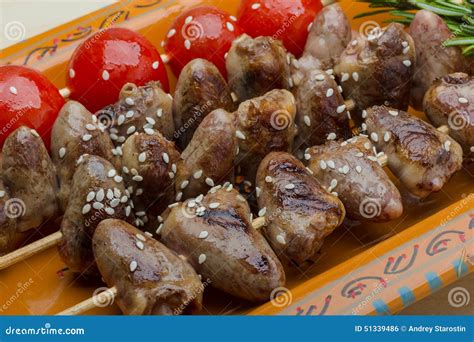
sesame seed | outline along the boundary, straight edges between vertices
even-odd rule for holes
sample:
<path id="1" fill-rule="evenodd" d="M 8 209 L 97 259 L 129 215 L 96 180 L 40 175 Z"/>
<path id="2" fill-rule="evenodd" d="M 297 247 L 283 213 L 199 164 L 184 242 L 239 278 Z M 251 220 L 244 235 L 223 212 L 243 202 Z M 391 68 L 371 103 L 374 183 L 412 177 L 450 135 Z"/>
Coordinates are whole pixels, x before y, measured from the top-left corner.
<path id="1" fill-rule="evenodd" d="M 105 207 L 105 212 L 109 215 L 114 215 L 115 211 L 113 208 L 107 207 L 106 209 Z"/>
<path id="2" fill-rule="evenodd" d="M 144 128 L 144 132 L 149 135 L 153 135 L 155 132 L 153 129 L 149 128 Z"/>
<path id="3" fill-rule="evenodd" d="M 139 182 L 143 181 L 143 177 L 141 176 L 137 175 L 133 177 L 132 176 L 132 180 L 133 180 L 137 182 Z"/>
<path id="4" fill-rule="evenodd" d="M 203 193 L 202 195 L 201 193 L 199 196 L 195 198 L 195 201 L 198 203 L 202 201 L 204 197 Z"/>
<path id="5" fill-rule="evenodd" d="M 293 184 L 288 184 L 284 187 L 286 188 L 284 189 L 291 190 L 295 189 L 296 186 Z"/>
<path id="6" fill-rule="evenodd" d="M 309 116 L 307 115 L 305 115 L 304 118 L 304 122 L 307 126 L 311 126 L 311 120 Z"/>
<path id="7" fill-rule="evenodd" d="M 86 201 L 89 202 L 90 202 L 94 199 L 96 195 L 94 191 L 90 191 L 87 195 L 86 197 Z"/>
<path id="8" fill-rule="evenodd" d="M 356 168 L 357 173 L 359 173 L 359 175 L 362 171 L 362 170 L 361 166 L 357 165 Z"/>
<path id="9" fill-rule="evenodd" d="M 160 234 L 162 229 L 164 225 L 162 222 L 158 227 L 156 231 L 157 236 L 158 235 Z"/>
<path id="10" fill-rule="evenodd" d="M 342 73 L 341 80 L 341 82 L 347 82 L 345 81 L 349 80 L 350 76 L 348 73 Z"/>
<path id="11" fill-rule="evenodd" d="M 198 258 L 198 262 L 199 264 L 203 264 L 206 260 L 207 258 L 205 254 L 200 254 Z"/>
<path id="12" fill-rule="evenodd" d="M 177 31 L 174 29 L 172 29 L 168 32 L 167 37 L 170 38 L 175 35 Z"/>
<path id="13" fill-rule="evenodd" d="M 328 162 L 327 160 L 327 164 L 331 169 L 335 169 L 335 165 L 334 161 L 330 160 Z"/>
<path id="14" fill-rule="evenodd" d="M 190 50 L 191 46 L 191 41 L 187 39 L 184 41 L 184 45 L 187 50 Z"/>
<path id="15" fill-rule="evenodd" d="M 115 198 L 110 201 L 110 206 L 113 208 L 117 207 L 120 203 L 120 200 Z"/>
<path id="16" fill-rule="evenodd" d="M 127 117 L 125 118 L 130 118 L 134 116 L 134 112 L 133 110 L 129 110 L 130 111 L 127 111 L 125 116 Z"/>
<path id="17" fill-rule="evenodd" d="M 444 149 L 448 152 L 450 151 L 451 141 L 447 140 L 443 145 Z"/>
<path id="18" fill-rule="evenodd" d="M 175 175 L 173 172 L 169 172 L 168 175 L 170 179 L 174 179 Z"/>
<path id="19" fill-rule="evenodd" d="M 131 212 L 131 207 L 129 206 L 128 205 L 125 209 L 125 213 L 127 217 L 129 217 Z"/>
<path id="20" fill-rule="evenodd" d="M 121 176 L 117 175 L 114 177 L 114 181 L 118 183 L 122 182 L 123 180 L 123 178 Z"/>
<path id="21" fill-rule="evenodd" d="M 181 200 L 183 196 L 183 192 L 180 192 L 176 195 L 175 200 L 177 201 L 181 201 Z"/>
<path id="22" fill-rule="evenodd" d="M 95 197 L 96 201 L 100 202 L 104 200 L 105 196 L 105 192 L 104 189 L 99 189 L 97 192 Z"/>
<path id="23" fill-rule="evenodd" d="M 261 217 L 265 216 L 267 210 L 265 206 L 264 208 L 260 209 L 258 213 L 258 216 Z"/>
<path id="24" fill-rule="evenodd" d="M 108 71 L 104 70 L 102 73 L 102 79 L 106 81 L 109 80 L 110 76 Z"/>
<path id="25" fill-rule="evenodd" d="M 324 75 L 320 74 L 319 74 L 315 76 L 315 79 L 318 81 L 324 81 L 325 79 Z"/>
<path id="26" fill-rule="evenodd" d="M 131 261 L 129 266 L 130 268 L 130 272 L 132 272 L 132 273 L 136 270 L 138 265 L 136 261 L 132 260 L 134 261 Z"/>
<path id="27" fill-rule="evenodd" d="M 128 128 L 126 133 L 128 134 L 126 135 L 130 135 L 132 134 L 136 131 L 136 127 L 133 125 Z"/>
<path id="28" fill-rule="evenodd" d="M 310 160 L 311 159 L 311 155 L 309 153 L 305 153 L 304 156 L 305 160 Z"/>
<path id="29" fill-rule="evenodd" d="M 254 10 L 256 10 L 260 8 L 261 6 L 261 4 L 257 3 L 255 3 L 251 5 L 251 8 Z"/>
<path id="30" fill-rule="evenodd" d="M 412 64 L 410 60 L 406 60 L 404 62 L 403 60 L 403 64 L 407 67 L 410 67 Z"/>
<path id="31" fill-rule="evenodd" d="M 343 174 L 348 174 L 350 170 L 350 169 L 348 165 L 344 165 L 346 166 L 343 166 L 342 171 Z"/>
<path id="32" fill-rule="evenodd" d="M 238 100 L 238 99 L 237 95 L 233 92 L 231 92 L 231 97 L 233 101 L 233 102 L 237 102 Z"/>
<path id="33" fill-rule="evenodd" d="M 375 142 L 378 142 L 379 138 L 378 140 L 378 136 L 377 133 L 373 132 L 370 134 L 371 139 Z"/>
<path id="34" fill-rule="evenodd" d="M 327 169 L 327 165 L 325 161 L 324 160 L 320 160 L 319 165 L 322 170 L 326 170 Z"/>
<path id="35" fill-rule="evenodd" d="M 235 16 L 231 15 L 230 17 L 229 15 L 230 20 L 231 20 L 235 22 L 237 22 L 237 18 Z"/>
<path id="36" fill-rule="evenodd" d="M 193 174 L 194 179 L 195 178 L 196 179 L 200 179 L 203 173 L 203 171 L 201 170 L 199 170 L 197 171 Z"/>
<path id="37" fill-rule="evenodd" d="M 158 118 L 161 118 L 163 113 L 163 109 L 161 108 L 157 109 L 157 110 L 156 114 Z"/>
<path id="38" fill-rule="evenodd" d="M 74 69 L 70 68 L 72 69 L 69 69 L 69 76 L 71 79 L 75 77 L 75 73 Z"/>
<path id="39" fill-rule="evenodd" d="M 204 239 L 208 237 L 209 233 L 206 231 L 201 231 L 198 237 L 201 239 Z"/>
<path id="40" fill-rule="evenodd" d="M 205 181 L 205 183 L 209 186 L 213 187 L 214 185 L 214 181 L 210 178 L 206 178 Z"/>
<path id="41" fill-rule="evenodd" d="M 135 104 L 134 100 L 132 98 L 128 97 L 125 99 L 126 104 L 132 106 Z"/>
<path id="42" fill-rule="evenodd" d="M 158 61 L 154 61 L 152 64 L 152 68 L 156 70 L 156 68 L 157 70 L 159 66 L 159 62 Z"/>
<path id="43" fill-rule="evenodd" d="M 337 186 L 338 182 L 336 179 L 332 179 L 330 185 L 331 188 L 333 189 Z"/>
<path id="44" fill-rule="evenodd" d="M 142 163 L 146 161 L 146 152 L 141 152 L 143 153 L 140 153 L 138 157 L 138 161 Z"/>
<path id="45" fill-rule="evenodd" d="M 261 194 L 261 190 L 262 191 L 259 187 L 254 188 L 256 189 L 256 197 L 259 198 Z"/>
<path id="46" fill-rule="evenodd" d="M 91 205 L 89 204 L 87 204 L 83 206 L 82 210 L 82 214 L 84 215 L 88 213 L 88 211 L 89 213 L 91 209 Z"/>
<path id="47" fill-rule="evenodd" d="M 104 205 L 102 203 L 98 202 L 94 202 L 92 206 L 95 210 L 100 210 L 104 208 Z"/>
<path id="48" fill-rule="evenodd" d="M 215 203 L 210 203 L 209 206 L 209 208 L 214 209 L 218 208 L 220 205 L 220 203 L 214 202 Z"/>
<path id="49" fill-rule="evenodd" d="M 144 249 L 144 245 L 142 241 L 136 241 L 136 245 L 138 249 L 142 250 Z"/>
<path id="50" fill-rule="evenodd" d="M 403 49 L 403 54 L 407 54 L 410 50 L 410 46 L 408 46 Z"/>
<path id="51" fill-rule="evenodd" d="M 66 148 L 65 147 L 61 147 L 58 152 L 58 154 L 61 159 L 65 156 L 66 152 Z"/>
<path id="52" fill-rule="evenodd" d="M 458 99 L 459 103 L 463 104 L 467 104 L 469 102 L 468 99 L 464 98 L 465 97 L 461 97 Z"/>
<path id="53" fill-rule="evenodd" d="M 91 140 L 92 136 L 93 135 L 88 134 L 84 134 L 86 135 L 83 135 L 82 140 L 86 142 L 90 140 Z"/>
<path id="54" fill-rule="evenodd" d="M 244 134 L 239 130 L 237 130 L 236 133 L 237 138 L 242 139 L 240 140 L 245 140 L 246 138 Z"/>
<path id="55" fill-rule="evenodd" d="M 185 189 L 189 184 L 189 182 L 190 181 L 186 180 L 182 182 L 180 186 L 181 189 Z"/>
<path id="56" fill-rule="evenodd" d="M 109 178 L 113 178 L 117 173 L 115 169 L 110 169 L 108 172 L 108 176 Z"/>
<path id="57" fill-rule="evenodd" d="M 308 33 L 310 31 L 313 25 L 313 22 L 312 22 L 308 25 L 307 29 Z"/>
<path id="58" fill-rule="evenodd" d="M 227 29 L 231 32 L 235 31 L 234 30 L 234 27 L 232 23 L 228 22 L 226 24 Z"/>
<path id="59" fill-rule="evenodd" d="M 402 44 L 403 47 L 405 47 L 409 46 L 409 43 L 407 41 L 403 41 Z"/>
<path id="60" fill-rule="evenodd" d="M 185 24 L 189 24 L 193 19 L 193 16 L 189 16 L 185 18 Z"/>
<path id="61" fill-rule="evenodd" d="M 273 178 L 271 176 L 267 176 L 266 175 L 265 180 L 267 183 L 272 183 L 273 182 Z"/>
<path id="62" fill-rule="evenodd" d="M 331 133 L 327 136 L 327 140 L 335 140 L 337 137 L 335 133 Z"/>
<path id="63" fill-rule="evenodd" d="M 333 96 L 334 92 L 335 91 L 331 88 L 329 88 L 326 93 L 326 97 L 328 98 L 332 96 Z"/>
<path id="64" fill-rule="evenodd" d="M 286 244 L 286 241 L 283 235 L 279 234 L 276 236 L 276 240 L 281 244 Z"/>
<path id="65" fill-rule="evenodd" d="M 162 154 L 162 158 L 165 163 L 168 164 L 170 160 L 169 156 L 166 152 Z"/>
<path id="66" fill-rule="evenodd" d="M 384 141 L 387 142 L 389 141 L 391 137 L 391 133 L 387 131 L 386 133 L 385 131 L 384 137 Z"/>
<path id="67" fill-rule="evenodd" d="M 337 107 L 337 113 L 341 114 L 342 113 L 345 111 L 346 107 L 346 105 L 344 104 L 342 105 Z"/>
<path id="68" fill-rule="evenodd" d="M 363 119 L 367 118 L 367 114 L 368 114 L 366 110 L 363 110 L 362 113 L 362 117 Z"/>
<path id="69" fill-rule="evenodd" d="M 352 77 L 356 83 L 357 82 L 359 81 L 359 74 L 357 72 L 354 72 L 352 73 Z"/>

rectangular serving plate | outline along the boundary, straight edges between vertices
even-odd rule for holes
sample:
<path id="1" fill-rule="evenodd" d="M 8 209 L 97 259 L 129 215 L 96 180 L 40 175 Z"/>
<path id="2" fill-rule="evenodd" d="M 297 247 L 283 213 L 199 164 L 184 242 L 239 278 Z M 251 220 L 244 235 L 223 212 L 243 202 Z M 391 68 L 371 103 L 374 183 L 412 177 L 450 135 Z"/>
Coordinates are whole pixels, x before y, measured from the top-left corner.
<path id="1" fill-rule="evenodd" d="M 405 203 L 405 212 L 400 219 L 384 224 L 363 224 L 347 221 L 327 239 L 315 263 L 305 269 L 295 269 L 288 273 L 288 283 L 277 298 L 260 306 L 242 302 L 212 289 L 206 289 L 203 314 L 300 315 L 336 315 L 392 314 L 473 271 L 474 188 L 472 164 L 459 171 L 442 191 L 418 203 L 412 200 Z M 100 29 L 115 26 L 127 27 L 143 34 L 163 53 L 161 44 L 174 17 L 185 9 L 202 4 L 215 5 L 235 14 L 240 1 L 196 0 L 129 0 L 119 2 L 10 47 L 2 51 L 2 64 L 26 65 L 41 70 L 59 89 L 65 85 L 66 67 L 71 54 L 80 42 L 96 34 Z M 54 247 L 38 255 L 0 272 L 0 314 L 55 314 L 81 301 L 104 288 L 102 282 L 90 283 L 74 277 L 61 260 Z M 352 20 L 353 30 L 363 31 L 382 23 L 386 17 L 381 15 L 368 19 Z M 366 5 L 348 0 L 340 2 L 349 18 L 367 9 Z M 112 303 L 103 303 L 87 314 L 120 314 L 119 309 Z M 47 231 L 40 231 L 33 238 L 41 237 Z M 168 72 L 173 86 L 177 80 Z M 423 113 L 410 112 L 424 118 Z M 396 185 L 401 188 L 399 181 L 393 178 Z M 50 231 L 58 227 L 48 227 Z"/>

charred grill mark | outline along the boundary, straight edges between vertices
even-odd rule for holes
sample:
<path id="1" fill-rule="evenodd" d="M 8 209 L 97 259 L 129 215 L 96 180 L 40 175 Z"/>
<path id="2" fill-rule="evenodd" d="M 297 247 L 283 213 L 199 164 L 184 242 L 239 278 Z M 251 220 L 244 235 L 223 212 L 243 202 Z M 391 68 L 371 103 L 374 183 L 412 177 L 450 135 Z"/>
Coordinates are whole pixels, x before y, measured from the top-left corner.
<path id="1" fill-rule="evenodd" d="M 225 210 L 215 209 L 206 211 L 203 218 L 206 223 L 211 226 L 219 226 L 224 228 L 229 231 L 235 231 L 244 232 L 248 233 L 248 228 L 249 222 L 245 219 L 233 208 L 226 208 Z"/>

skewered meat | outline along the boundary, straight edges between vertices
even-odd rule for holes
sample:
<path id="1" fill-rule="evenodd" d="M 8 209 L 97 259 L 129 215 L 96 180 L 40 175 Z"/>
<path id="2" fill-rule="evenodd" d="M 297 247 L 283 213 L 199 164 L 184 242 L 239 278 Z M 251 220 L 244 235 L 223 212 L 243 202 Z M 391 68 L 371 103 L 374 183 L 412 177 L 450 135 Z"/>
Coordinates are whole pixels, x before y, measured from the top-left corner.
<path id="1" fill-rule="evenodd" d="M 264 157 L 269 153 L 273 151 L 284 151 L 288 152 L 292 151 L 294 138 L 297 131 L 295 125 L 296 104 L 294 96 L 289 92 L 285 90 L 273 90 L 263 96 L 246 101 L 241 104 L 236 112 L 237 128 L 236 134 L 238 139 L 239 147 L 239 153 L 237 158 L 240 168 L 240 172 L 245 179 L 253 183 L 255 178 L 258 166 Z"/>
<path id="2" fill-rule="evenodd" d="M 307 73 L 295 90 L 295 94 L 297 106 L 296 124 L 298 128 L 297 148 L 305 148 L 310 146 L 323 144 L 328 139 L 348 139 L 351 135 L 349 124 L 348 112 L 344 103 L 344 99 L 339 91 L 337 83 L 325 72 L 318 70 L 314 70 Z"/>
<path id="3" fill-rule="evenodd" d="M 0 177 L 0 256 L 1 256 L 15 249 L 21 241 L 23 237 L 22 234 L 17 231 L 16 222 L 16 217 L 21 211 L 21 207 L 18 207 L 18 203 L 12 200 L 8 190 Z"/>
<path id="4" fill-rule="evenodd" d="M 120 169 L 120 160 L 112 154 L 114 146 L 109 136 L 105 131 L 103 126 L 98 122 L 97 117 L 93 116 L 86 108 L 79 103 L 71 100 L 66 103 L 61 110 L 58 117 L 53 125 L 51 142 L 52 158 L 54 164 L 58 175 L 60 186 L 58 197 L 62 212 L 66 209 L 71 190 L 70 188 L 73 176 L 76 169 L 76 163 L 79 157 L 85 154 L 97 155 L 113 163 L 116 168 Z"/>
<path id="5" fill-rule="evenodd" d="M 237 297 L 252 301 L 264 301 L 268 300 L 273 289 L 285 285 L 285 276 L 282 266 L 272 250 L 260 233 L 253 228 L 250 208 L 244 198 L 229 184 L 228 188 L 214 189 L 208 195 L 199 197 L 186 203 L 178 203 L 164 214 L 164 223 L 160 229 L 163 243 L 178 253 L 184 255 L 198 273 L 211 280 L 212 286 Z"/>
<path id="6" fill-rule="evenodd" d="M 184 198 L 197 197 L 199 194 L 207 192 L 210 188 L 228 181 L 233 181 L 234 173 L 235 156 L 238 151 L 238 147 L 234 116 L 221 108 L 213 111 L 204 119 L 195 132 L 191 141 L 181 155 L 184 160 L 186 169 L 191 171 L 193 176 L 181 182 L 180 187 L 184 193 Z"/>
<path id="7" fill-rule="evenodd" d="M 132 83 L 125 84 L 121 89 L 118 102 L 108 106 L 96 113 L 96 115 L 105 126 L 109 127 L 110 135 L 116 146 L 121 146 L 132 133 L 139 132 L 150 132 L 157 130 L 169 139 L 173 139 L 173 135 L 175 128 L 173 120 L 172 105 L 172 97 L 162 90 L 160 82 L 150 81 L 146 85 L 138 87 Z M 120 149 L 116 149 L 115 155 L 120 155 Z"/>
<path id="8" fill-rule="evenodd" d="M 53 164 L 40 136 L 35 130 L 22 126 L 10 134 L 6 140 L 3 149 L 2 173 L 5 186 L 10 189 L 11 197 L 16 198 L 24 214 L 17 218 L 17 231 L 23 232 L 33 228 L 37 228 L 47 221 L 58 216 L 58 206 L 56 194 L 58 190 L 57 180 Z"/>
<path id="9" fill-rule="evenodd" d="M 309 168 L 313 171 L 315 176 L 327 190 L 336 192 L 343 203 L 349 217 L 359 220 L 380 222 L 393 220 L 401 216 L 403 209 L 400 193 L 384 171 L 380 164 L 373 150 L 373 145 L 367 137 L 359 136 L 344 142 L 329 141 L 324 145 L 311 147 L 306 153 L 309 163 Z"/>
<path id="10" fill-rule="evenodd" d="M 128 185 L 128 190 L 132 197 L 134 205 L 134 210 L 136 218 L 135 223 L 136 226 L 143 226 L 148 223 L 146 227 L 150 226 L 156 228 L 156 217 L 171 203 L 175 202 L 176 193 L 175 188 L 176 179 L 186 177 L 180 174 L 183 170 L 182 164 L 183 162 L 173 142 L 166 140 L 158 131 L 153 134 L 137 133 L 128 138 L 123 147 L 123 172 Z"/>
<path id="11" fill-rule="evenodd" d="M 230 87 L 237 103 L 256 97 L 261 96 L 274 89 L 291 89 L 292 83 L 289 62 L 291 59 L 280 40 L 275 40 L 270 37 L 258 37 L 254 39 L 245 34 L 234 40 L 226 59 L 226 65 Z"/>
<path id="12" fill-rule="evenodd" d="M 116 300 L 123 313 L 127 315 L 173 315 L 197 313 L 201 310 L 203 286 L 198 276 L 190 265 L 161 243 L 151 238 L 142 235 L 140 231 L 123 221 L 115 219 L 106 219 L 99 224 L 93 237 L 93 251 L 99 271 L 109 287 L 116 286 L 118 294 Z"/>
<path id="13" fill-rule="evenodd" d="M 413 85 L 411 91 L 411 103 L 414 108 L 421 110 L 423 106 L 423 98 L 435 79 L 451 73 L 467 71 L 465 66 L 461 50 L 457 47 L 445 47 L 443 44 L 447 39 L 452 38 L 453 34 L 446 24 L 443 19 L 433 12 L 426 10 L 419 10 L 409 28 L 409 32 L 415 42 L 416 50 L 416 68 L 413 77 Z"/>
<path id="14" fill-rule="evenodd" d="M 97 270 L 92 252 L 92 237 L 97 226 L 103 219 L 111 218 L 125 219 L 130 213 L 131 209 L 128 205 L 129 198 L 125 190 L 122 178 L 112 164 L 101 157 L 89 155 L 84 155 L 79 159 L 78 164 L 71 186 L 71 193 L 68 205 L 61 223 L 61 230 L 63 237 L 58 247 L 60 256 L 72 271 L 84 275 L 97 275 Z"/>
<path id="15" fill-rule="evenodd" d="M 345 216 L 344 206 L 338 198 L 326 192 L 300 161 L 288 153 L 280 152 L 271 152 L 260 164 L 257 177 L 257 194 L 260 211 L 258 215 L 265 215 L 268 223 L 264 229 L 265 236 L 278 255 L 284 255 L 295 263 L 300 264 L 311 259 L 320 249 L 325 237 L 341 224 Z"/>
<path id="16" fill-rule="evenodd" d="M 450 178 L 456 172 L 462 167 L 462 148 L 458 143 L 446 134 L 442 133 L 426 122 L 406 112 L 383 106 L 374 106 L 366 111 L 363 115 L 367 117 L 366 121 L 367 129 L 378 150 L 384 151 L 388 158 L 388 166 L 413 195 L 420 197 L 426 197 L 432 192 L 439 191 Z"/>
<path id="17" fill-rule="evenodd" d="M 374 105 L 385 105 L 404 110 L 408 109 L 410 88 L 415 62 L 415 52 L 413 40 L 404 30 L 403 25 L 392 23 L 384 30 L 374 29 L 368 37 L 359 37 L 349 44 L 341 57 L 339 64 L 335 66 L 335 71 L 341 83 L 344 94 L 355 102 L 359 115 L 362 110 Z"/>
<path id="18" fill-rule="evenodd" d="M 341 55 L 351 40 L 352 35 L 350 22 L 339 4 L 335 3 L 325 7 L 320 11 L 311 25 L 303 56 L 298 61 L 292 65 L 292 72 L 295 85 L 309 72 L 315 69 L 327 70 L 333 68 L 339 61 Z"/>
<path id="19" fill-rule="evenodd" d="M 425 113 L 431 122 L 437 127 L 444 125 L 448 125 L 450 129 L 450 136 L 454 138 L 464 149 L 464 154 L 467 155 L 474 153 L 474 77 L 468 75 L 463 73 L 456 73 L 437 79 L 427 92 L 424 99 L 424 109 Z"/>
<path id="20" fill-rule="evenodd" d="M 204 59 L 195 59 L 187 64 L 181 72 L 177 83 L 173 105 L 174 120 L 176 129 L 175 138 L 179 141 L 181 149 L 184 149 L 192 138 L 195 131 L 204 118 L 212 111 L 220 108 L 231 112 L 235 108 L 228 85 L 214 64 Z"/>

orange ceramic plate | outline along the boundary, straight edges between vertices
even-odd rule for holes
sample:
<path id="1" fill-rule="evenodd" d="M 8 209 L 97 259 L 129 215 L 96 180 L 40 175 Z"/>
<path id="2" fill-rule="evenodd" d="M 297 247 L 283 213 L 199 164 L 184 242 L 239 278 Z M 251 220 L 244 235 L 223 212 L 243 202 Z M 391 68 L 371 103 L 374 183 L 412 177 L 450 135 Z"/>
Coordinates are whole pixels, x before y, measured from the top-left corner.
<path id="1" fill-rule="evenodd" d="M 211 289 L 206 289 L 203 314 L 281 314 L 296 315 L 393 313 L 472 271 L 473 256 L 474 200 L 473 165 L 460 171 L 442 191 L 427 198 L 421 203 L 406 203 L 403 218 L 384 224 L 363 224 L 348 221 L 328 238 L 316 262 L 305 270 L 295 269 L 288 277 L 288 285 L 275 300 L 260 306 L 250 305 Z M 2 51 L 3 62 L 15 64 L 23 64 L 39 69 L 60 88 L 65 84 L 66 64 L 74 49 L 85 37 L 89 37 L 100 29 L 114 25 L 127 27 L 141 32 L 163 53 L 160 43 L 165 36 L 173 18 L 186 8 L 204 3 L 219 6 L 235 14 L 240 1 L 166 0 L 130 0 L 118 3 L 8 48 Z M 52 314 L 57 313 L 87 298 L 105 286 L 101 282 L 89 283 L 73 277 L 59 257 L 55 247 L 40 254 L 0 272 L 0 314 Z M 355 30 L 366 31 L 385 20 L 382 15 L 375 18 L 351 21 Z M 366 9 L 366 4 L 345 0 L 340 2 L 349 17 Z M 112 303 L 102 303 L 100 307 L 88 314 L 120 314 L 119 309 Z M 46 234 L 40 231 L 36 237 Z"/>

